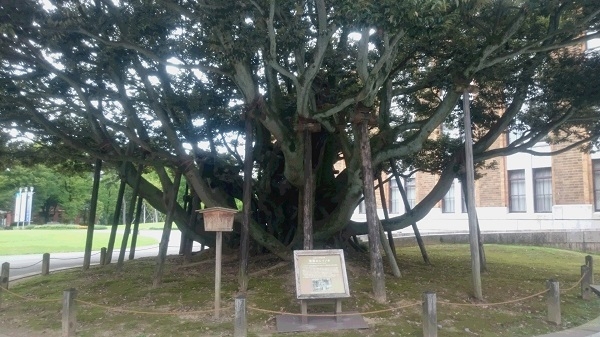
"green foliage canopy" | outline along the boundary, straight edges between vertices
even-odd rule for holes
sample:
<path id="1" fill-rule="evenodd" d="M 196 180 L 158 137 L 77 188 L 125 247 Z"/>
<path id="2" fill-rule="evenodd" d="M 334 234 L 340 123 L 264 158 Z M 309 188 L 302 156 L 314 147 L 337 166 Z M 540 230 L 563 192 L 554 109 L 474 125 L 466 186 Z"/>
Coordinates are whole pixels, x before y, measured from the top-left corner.
<path id="1" fill-rule="evenodd" d="M 576 147 L 598 138 L 598 78 L 589 75 L 599 64 L 597 55 L 575 50 L 589 39 L 597 36 L 600 20 L 600 10 L 596 0 L 557 1 L 487 0 L 339 1 L 222 1 L 58 0 L 47 3 L 28 0 L 0 4 L 0 124 L 31 133 L 38 142 L 67 156 L 76 153 L 85 158 L 100 158 L 119 169 L 123 162 L 141 163 L 159 173 L 161 189 L 144 180 L 140 193 L 160 210 L 166 208 L 163 193 L 171 184 L 166 168 L 184 171 L 186 181 L 206 206 L 234 206 L 241 193 L 243 126 L 244 118 L 252 118 L 255 124 L 252 238 L 285 259 L 298 241 L 298 194 L 303 182 L 303 140 L 296 127 L 307 120 L 318 123 L 322 130 L 312 135 L 313 158 L 316 181 L 315 239 L 326 241 L 341 233 L 342 237 L 365 232 L 365 225 L 348 221 L 361 195 L 359 152 L 354 125 L 356 111 L 369 111 L 375 120 L 370 133 L 374 167 L 381 173 L 392 161 L 406 170 L 424 170 L 441 174 L 436 187 L 410 212 L 384 223 L 388 230 L 403 228 L 424 216 L 444 194 L 462 165 L 461 139 L 431 136 L 444 123 L 461 128 L 460 94 L 473 82 L 480 89 L 472 104 L 476 134 L 475 157 L 479 161 L 528 149 L 542 139 L 558 143 L 568 138 Z M 508 128 L 522 130 L 523 138 L 503 148 L 489 148 Z M 184 209 L 178 209 L 177 226 L 201 242 L 209 237 L 200 229 L 188 227 Z M 120 171 L 133 185 L 135 168 Z M 333 163 L 342 160 L 345 168 L 337 174 Z"/>

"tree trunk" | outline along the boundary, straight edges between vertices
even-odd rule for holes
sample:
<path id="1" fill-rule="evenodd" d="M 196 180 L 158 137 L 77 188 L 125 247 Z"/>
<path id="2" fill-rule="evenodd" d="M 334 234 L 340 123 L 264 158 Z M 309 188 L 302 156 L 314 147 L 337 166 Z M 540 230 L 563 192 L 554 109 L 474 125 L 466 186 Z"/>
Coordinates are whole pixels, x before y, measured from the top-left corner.
<path id="1" fill-rule="evenodd" d="M 401 195 L 405 209 L 405 212 L 408 213 L 411 211 L 411 208 L 407 198 L 406 192 L 404 189 L 400 179 L 400 176 L 395 166 L 395 163 L 390 159 L 390 163 L 392 170 L 393 174 L 397 184 L 397 187 Z M 416 223 L 412 222 L 411 225 L 421 253 L 424 261 L 429 266 L 431 263 L 428 257 L 425 246 L 419 231 Z"/>
<path id="2" fill-rule="evenodd" d="M 249 226 L 251 217 L 252 197 L 252 179 L 253 157 L 253 144 L 254 138 L 252 120 L 249 113 L 248 115 L 247 113 L 245 123 L 245 132 L 246 138 L 244 164 L 243 201 L 243 214 L 240 243 L 240 259 L 239 282 L 239 291 L 243 293 L 247 292 L 248 282 L 248 272 L 249 246 Z"/>
<path id="3" fill-rule="evenodd" d="M 157 288 L 161 284 L 168 247 L 171 229 L 174 215 L 177 203 L 177 196 L 181 179 L 182 173 L 178 170 L 175 175 L 175 176 L 171 193 L 171 200 L 169 200 L 168 210 L 159 247 L 159 253 L 156 260 L 156 265 L 153 280 L 153 288 Z"/>
<path id="4" fill-rule="evenodd" d="M 302 203 L 303 207 L 303 229 L 304 239 L 303 250 L 309 250 L 313 249 L 313 224 L 314 202 L 314 177 L 312 165 L 312 135 L 310 130 L 303 130 L 304 146 L 304 183 L 303 190 L 304 190 Z"/>
<path id="5" fill-rule="evenodd" d="M 134 184 L 129 207 L 125 216 L 125 227 L 120 251 L 116 268 L 119 272 L 121 270 L 124 262 L 127 247 L 133 219 L 134 212 L 136 204 L 135 202 L 139 193 L 139 189 L 141 181 L 142 176 L 143 164 L 138 164 L 137 172 L 137 176 L 136 180 Z"/>
<path id="6" fill-rule="evenodd" d="M 385 277 L 383 269 L 381 250 L 380 234 L 377 217 L 373 175 L 371 153 L 368 134 L 368 114 L 357 124 L 362 168 L 363 182 L 363 191 L 365 203 L 368 228 L 368 235 L 370 258 L 370 265 L 373 291 L 375 300 L 380 303 L 384 303 L 386 300 Z"/>
<path id="7" fill-rule="evenodd" d="M 84 253 L 83 270 L 88 270 L 90 266 L 91 258 L 91 253 L 93 241 L 94 228 L 96 212 L 97 205 L 102 163 L 102 159 L 96 159 L 93 186 L 90 207 L 89 220 L 87 228 L 87 232 L 85 249 Z"/>

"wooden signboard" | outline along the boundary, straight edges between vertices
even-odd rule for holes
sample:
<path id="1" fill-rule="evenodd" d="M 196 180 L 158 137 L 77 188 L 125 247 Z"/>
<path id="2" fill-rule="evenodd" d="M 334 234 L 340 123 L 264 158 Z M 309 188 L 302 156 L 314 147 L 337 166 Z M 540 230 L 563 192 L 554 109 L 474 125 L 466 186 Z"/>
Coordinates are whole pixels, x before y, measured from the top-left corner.
<path id="1" fill-rule="evenodd" d="M 310 299 L 343 298 L 350 297 L 343 250 L 339 249 L 333 250 L 298 250 L 294 251 L 294 260 L 296 280 L 296 290 L 298 299 Z"/>

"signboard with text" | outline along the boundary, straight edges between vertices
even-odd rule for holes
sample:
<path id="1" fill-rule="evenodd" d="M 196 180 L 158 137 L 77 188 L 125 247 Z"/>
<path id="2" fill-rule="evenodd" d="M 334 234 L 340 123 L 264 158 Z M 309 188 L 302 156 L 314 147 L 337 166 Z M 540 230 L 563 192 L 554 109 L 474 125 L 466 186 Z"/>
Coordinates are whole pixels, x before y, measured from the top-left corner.
<path id="1" fill-rule="evenodd" d="M 294 251 L 294 261 L 296 280 L 296 290 L 298 299 L 339 298 L 350 297 L 347 277 L 343 250 L 338 249 L 332 250 L 298 250 Z"/>

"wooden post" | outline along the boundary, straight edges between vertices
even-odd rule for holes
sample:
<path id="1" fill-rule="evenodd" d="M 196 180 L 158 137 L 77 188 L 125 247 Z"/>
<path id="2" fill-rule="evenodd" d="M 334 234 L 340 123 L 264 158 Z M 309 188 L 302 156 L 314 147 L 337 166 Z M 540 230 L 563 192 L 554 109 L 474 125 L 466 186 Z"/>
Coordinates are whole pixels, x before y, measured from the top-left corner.
<path id="1" fill-rule="evenodd" d="M 247 337 L 247 329 L 246 306 L 246 295 L 242 294 L 235 297 L 235 310 L 234 333 L 234 337 Z"/>
<path id="2" fill-rule="evenodd" d="M 590 287 L 592 275 L 591 275 L 589 266 L 585 265 L 581 265 L 581 284 L 580 282 L 581 289 L 581 295 L 583 300 L 589 300 L 595 297 Z"/>
<path id="3" fill-rule="evenodd" d="M 548 313 L 547 320 L 557 325 L 561 324 L 560 294 L 559 282 L 555 280 L 551 279 L 547 281 L 548 293 L 547 297 Z"/>
<path id="4" fill-rule="evenodd" d="M 42 265 L 42 269 L 41 274 L 43 275 L 47 275 L 49 274 L 50 258 L 50 254 L 48 253 L 44 253 L 43 256 Z"/>
<path id="5" fill-rule="evenodd" d="M 105 265 L 106 263 L 107 249 L 106 247 L 102 247 L 100 251 L 100 265 Z"/>
<path id="6" fill-rule="evenodd" d="M 424 292 L 422 295 L 422 311 L 423 333 L 423 337 L 437 337 L 437 322 L 436 299 L 436 292 Z"/>
<path id="7" fill-rule="evenodd" d="M 222 232 L 217 230 L 216 235 L 215 258 L 215 301 L 214 305 L 215 311 L 214 316 L 217 320 L 220 316 L 220 296 L 221 280 L 222 246 Z"/>
<path id="8" fill-rule="evenodd" d="M 4 262 L 2 265 L 1 269 L 0 278 L 0 287 L 5 288 L 3 289 L 8 289 L 9 284 L 10 264 L 9 262 Z"/>
<path id="9" fill-rule="evenodd" d="M 2 264 L 0 276 L 0 309 L 2 305 L 2 295 L 3 289 L 8 289 L 9 276 L 10 264 L 6 262 Z"/>
<path id="10" fill-rule="evenodd" d="M 474 297 L 479 300 L 483 300 L 481 280 L 479 243 L 475 201 L 474 196 L 475 187 L 474 186 L 474 167 L 471 128 L 470 105 L 469 91 L 466 89 L 463 93 L 464 125 L 465 133 L 465 163 L 467 188 L 469 193 L 466 195 L 469 229 L 469 237 L 471 257 L 472 277 Z"/>
<path id="11" fill-rule="evenodd" d="M 73 288 L 63 291 L 63 298 L 62 321 L 62 337 L 69 337 L 76 336 L 76 311 L 75 304 L 76 290 Z"/>
<path id="12" fill-rule="evenodd" d="M 363 185 L 363 192 L 366 210 L 366 214 L 368 230 L 368 235 L 370 262 L 370 267 L 374 299 L 379 303 L 385 303 L 386 299 L 385 278 L 382 259 L 380 233 L 377 218 L 377 213 L 374 186 L 371 151 L 369 139 L 368 123 L 370 110 L 363 111 L 357 111 L 356 121 L 357 133 L 360 146 L 361 165 Z M 368 109 L 366 106 L 361 108 Z"/>
<path id="13" fill-rule="evenodd" d="M 585 263 L 589 270 L 590 279 L 589 280 L 590 284 L 594 284 L 594 276 L 593 271 L 594 273 L 593 266 L 593 258 L 591 255 L 587 255 L 585 258 Z"/>

